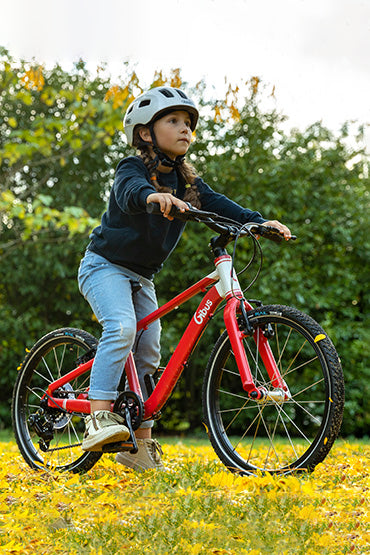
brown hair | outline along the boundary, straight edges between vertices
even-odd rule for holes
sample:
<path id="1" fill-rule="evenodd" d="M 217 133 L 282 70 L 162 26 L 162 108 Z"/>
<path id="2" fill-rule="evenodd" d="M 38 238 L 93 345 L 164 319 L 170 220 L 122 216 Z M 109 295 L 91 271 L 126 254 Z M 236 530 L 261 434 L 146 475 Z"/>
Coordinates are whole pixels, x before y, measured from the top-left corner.
<path id="1" fill-rule="evenodd" d="M 136 127 L 133 136 L 133 145 L 137 147 L 139 151 L 139 154 L 149 172 L 150 178 L 157 192 L 168 193 L 172 193 L 172 188 L 161 186 L 158 180 L 158 172 L 151 146 L 142 140 L 139 133 L 140 127 Z M 195 168 L 185 160 L 182 160 L 176 169 L 178 176 L 185 182 L 185 192 L 183 200 L 190 203 L 196 208 L 201 208 L 201 204 L 199 196 L 199 192 L 195 182 L 197 175 Z"/>

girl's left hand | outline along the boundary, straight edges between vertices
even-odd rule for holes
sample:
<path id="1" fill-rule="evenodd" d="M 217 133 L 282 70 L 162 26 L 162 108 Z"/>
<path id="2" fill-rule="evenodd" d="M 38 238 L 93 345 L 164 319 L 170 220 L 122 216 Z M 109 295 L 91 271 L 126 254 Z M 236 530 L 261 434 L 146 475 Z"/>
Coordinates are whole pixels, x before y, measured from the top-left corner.
<path id="1" fill-rule="evenodd" d="M 285 240 L 287 240 L 291 239 L 291 232 L 289 228 L 283 224 L 276 220 L 271 220 L 273 221 L 268 221 L 263 223 L 262 225 L 267 226 L 271 226 L 280 230 L 281 235 L 283 235 Z"/>

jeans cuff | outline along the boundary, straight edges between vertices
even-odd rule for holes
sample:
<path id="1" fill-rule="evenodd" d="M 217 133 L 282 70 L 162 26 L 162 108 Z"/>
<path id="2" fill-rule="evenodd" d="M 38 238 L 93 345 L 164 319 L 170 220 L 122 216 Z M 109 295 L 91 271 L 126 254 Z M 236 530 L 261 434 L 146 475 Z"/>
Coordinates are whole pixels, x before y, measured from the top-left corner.
<path id="1" fill-rule="evenodd" d="M 111 391 L 93 390 L 89 390 L 89 399 L 92 400 L 97 400 L 114 401 L 117 397 L 117 391 Z"/>
<path id="2" fill-rule="evenodd" d="M 149 420 L 145 421 L 140 425 L 138 429 L 145 429 L 152 428 L 154 424 L 154 420 Z"/>

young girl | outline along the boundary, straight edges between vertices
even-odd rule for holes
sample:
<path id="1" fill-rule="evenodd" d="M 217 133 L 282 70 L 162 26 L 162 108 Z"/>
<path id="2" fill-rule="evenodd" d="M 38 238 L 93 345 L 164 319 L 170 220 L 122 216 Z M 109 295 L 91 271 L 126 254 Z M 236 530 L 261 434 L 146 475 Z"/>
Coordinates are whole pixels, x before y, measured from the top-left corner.
<path id="1" fill-rule="evenodd" d="M 125 158 L 118 164 L 107 210 L 102 216 L 101 225 L 94 229 L 90 237 L 91 241 L 79 268 L 79 287 L 103 328 L 90 378 L 91 415 L 86 418 L 86 430 L 82 446 L 86 451 L 99 451 L 105 443 L 128 440 L 129 432 L 120 416 L 110 411 L 111 404 L 117 395 L 117 390 L 128 354 L 133 350 L 140 383 L 144 397 L 148 398 L 144 376 L 155 372 L 160 362 L 160 325 L 158 321 L 150 325 L 136 342 L 136 322 L 157 308 L 153 278 L 175 247 L 185 226 L 184 222 L 168 216 L 174 204 L 182 211 L 188 210 L 187 202 L 198 208 L 218 213 L 243 223 L 251 221 L 277 227 L 286 239 L 291 238 L 289 229 L 277 221 L 267 221 L 258 213 L 242 207 L 212 189 L 197 176 L 195 170 L 185 160 L 198 119 L 198 111 L 194 103 L 182 90 L 168 87 L 159 87 L 150 90 L 137 98 L 126 111 L 124 127 L 129 145 L 137 147 L 140 155 Z M 151 438 L 152 421 L 145 421 L 136 432 L 139 450 L 137 454 L 122 452 L 117 454 L 116 460 L 128 467 L 139 470 L 162 467 L 159 444 Z M 146 205 L 152 202 L 159 203 L 163 216 L 146 214 Z M 141 290 L 133 292 L 133 282 L 141 283 Z"/>

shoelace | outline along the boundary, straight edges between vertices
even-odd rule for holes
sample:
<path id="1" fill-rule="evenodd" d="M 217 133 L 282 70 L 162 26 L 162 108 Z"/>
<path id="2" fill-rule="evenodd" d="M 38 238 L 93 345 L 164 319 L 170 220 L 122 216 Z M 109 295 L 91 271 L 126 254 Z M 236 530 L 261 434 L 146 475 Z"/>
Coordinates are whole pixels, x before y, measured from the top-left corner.
<path id="1" fill-rule="evenodd" d="M 94 414 L 95 418 L 100 421 L 107 420 L 110 422 L 114 421 L 116 423 L 121 425 L 124 424 L 124 420 L 121 416 L 116 413 L 111 412 L 107 411 L 102 411 Z"/>
<path id="2" fill-rule="evenodd" d="M 152 440 L 152 441 L 150 444 L 150 449 L 152 453 L 152 456 L 154 460 L 156 463 L 160 463 L 161 461 L 161 455 L 163 455 L 163 451 L 161 446 L 158 442 L 157 440 Z"/>

